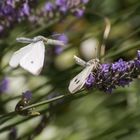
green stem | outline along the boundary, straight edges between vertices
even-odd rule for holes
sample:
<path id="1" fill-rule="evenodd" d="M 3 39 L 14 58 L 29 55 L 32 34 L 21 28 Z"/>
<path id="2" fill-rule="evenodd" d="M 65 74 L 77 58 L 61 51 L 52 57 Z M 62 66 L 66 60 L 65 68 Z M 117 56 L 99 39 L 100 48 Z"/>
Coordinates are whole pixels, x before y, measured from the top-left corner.
<path id="1" fill-rule="evenodd" d="M 61 95 L 48 100 L 43 101 L 35 104 L 30 105 L 24 108 L 23 109 L 23 110 L 28 109 L 30 108 L 39 106 L 45 104 L 53 102 L 57 100 L 62 99 L 68 97 L 72 97 L 71 100 L 73 100 L 81 98 L 87 95 L 88 95 L 88 94 L 82 91 L 82 92 L 77 93 L 73 94 Z M 22 120 L 20 120 L 17 122 L 15 122 L 0 129 L 0 133 L 1 132 L 8 130 L 13 126 L 17 125 L 26 121 L 29 119 L 36 117 L 38 116 L 29 116 L 29 117 Z M 7 116 L 11 114 L 13 115 L 17 115 L 16 114 L 15 112 L 12 112 L 4 115 Z M 43 111 L 41 111 L 41 113 L 44 113 L 44 111 L 47 112 L 45 110 L 48 110 L 46 109 Z M 73 96 L 74 95 L 76 96 Z"/>
<path id="2" fill-rule="evenodd" d="M 82 93 L 84 91 L 82 91 L 78 93 L 70 94 L 62 95 L 55 97 L 54 98 L 43 101 L 30 105 L 23 108 L 22 111 L 25 110 L 36 107 L 46 104 L 59 100 L 65 98 L 69 97 L 73 97 L 77 98 L 78 97 L 73 96 L 75 95 L 79 97 L 78 98 L 83 96 L 88 95 L 85 93 L 86 94 Z"/>
<path id="3" fill-rule="evenodd" d="M 28 106 L 23 108 L 22 110 L 25 110 L 36 107 L 46 104 L 53 102 L 57 100 L 62 99 L 69 96 L 73 96 L 69 94 L 70 95 L 61 95 L 48 100 L 42 101 Z"/>
<path id="4" fill-rule="evenodd" d="M 125 47 L 120 50 L 115 51 L 115 52 L 107 54 L 108 55 L 104 56 L 105 59 L 114 57 L 118 55 L 122 54 L 133 49 L 138 49 L 140 44 L 140 41 L 138 41 L 133 44 L 129 46 Z"/>

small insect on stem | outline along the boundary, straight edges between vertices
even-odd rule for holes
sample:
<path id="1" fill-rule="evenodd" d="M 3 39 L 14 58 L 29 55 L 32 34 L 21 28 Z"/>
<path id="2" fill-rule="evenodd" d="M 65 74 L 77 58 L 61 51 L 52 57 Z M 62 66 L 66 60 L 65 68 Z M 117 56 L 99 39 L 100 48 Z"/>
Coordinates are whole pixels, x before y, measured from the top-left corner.
<path id="1" fill-rule="evenodd" d="M 21 99 L 17 104 L 15 108 L 15 110 L 19 115 L 26 116 L 33 116 L 40 115 L 40 113 L 32 110 L 34 109 L 34 108 L 23 110 L 25 106 L 26 108 L 29 104 L 31 99 L 31 95 L 32 96 L 30 91 L 25 91 L 27 92 L 23 93 Z"/>

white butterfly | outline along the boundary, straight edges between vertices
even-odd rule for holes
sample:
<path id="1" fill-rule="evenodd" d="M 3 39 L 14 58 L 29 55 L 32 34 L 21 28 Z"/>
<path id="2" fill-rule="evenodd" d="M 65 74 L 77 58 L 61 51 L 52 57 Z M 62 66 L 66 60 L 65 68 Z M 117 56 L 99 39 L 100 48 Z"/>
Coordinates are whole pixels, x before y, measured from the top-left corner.
<path id="1" fill-rule="evenodd" d="M 86 62 L 78 57 L 76 56 L 74 56 L 74 58 L 77 64 L 82 65 L 80 66 L 85 67 L 80 73 L 71 80 L 68 88 L 70 92 L 70 93 L 74 93 L 80 90 L 85 84 L 88 78 L 92 71 L 98 69 L 100 65 L 99 62 L 99 60 L 97 59 L 93 59 L 87 62 Z"/>
<path id="2" fill-rule="evenodd" d="M 34 38 L 33 39 L 21 37 L 16 39 L 18 42 L 26 43 L 30 43 L 30 44 L 20 49 L 13 54 L 10 60 L 9 64 L 12 68 L 16 68 L 19 65 L 24 69 L 28 71 L 34 75 L 39 75 L 43 67 L 45 54 L 45 47 L 44 42 L 46 42 L 46 44 L 57 45 L 64 45 L 62 41 L 55 40 L 44 38 L 46 37 L 40 36 L 38 36 Z"/>

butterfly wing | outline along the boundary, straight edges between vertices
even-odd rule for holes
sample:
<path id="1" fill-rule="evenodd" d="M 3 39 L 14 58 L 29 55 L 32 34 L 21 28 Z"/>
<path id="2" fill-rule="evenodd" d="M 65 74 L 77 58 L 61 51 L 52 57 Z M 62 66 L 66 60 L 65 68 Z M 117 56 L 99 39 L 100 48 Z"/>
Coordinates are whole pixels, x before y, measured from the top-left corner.
<path id="1" fill-rule="evenodd" d="M 30 44 L 20 49 L 13 54 L 10 60 L 9 65 L 14 68 L 16 68 L 18 66 L 21 59 L 23 57 L 29 52 L 30 52 L 33 46 L 34 45 Z"/>
<path id="2" fill-rule="evenodd" d="M 39 41 L 35 43 L 31 43 L 33 44 L 33 46 L 32 50 L 23 57 L 20 61 L 20 66 L 31 73 L 35 75 L 38 75 L 41 71 L 44 63 L 45 47 L 43 41 Z"/>
<path id="3" fill-rule="evenodd" d="M 81 89 L 84 85 L 88 77 L 92 71 L 93 69 L 93 65 L 89 65 L 91 66 L 88 66 L 76 76 L 70 81 L 69 88 L 68 88 L 71 93 L 74 93 Z"/>

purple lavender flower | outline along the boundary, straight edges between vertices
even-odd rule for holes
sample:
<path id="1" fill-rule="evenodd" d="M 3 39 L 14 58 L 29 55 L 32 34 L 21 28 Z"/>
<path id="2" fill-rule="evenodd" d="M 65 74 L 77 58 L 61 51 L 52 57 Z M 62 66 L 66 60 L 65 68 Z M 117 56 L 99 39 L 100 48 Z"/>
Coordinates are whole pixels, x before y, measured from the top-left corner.
<path id="1" fill-rule="evenodd" d="M 66 0 L 56 0 L 56 2 L 55 2 L 57 6 L 61 6 L 66 4 Z"/>
<path id="2" fill-rule="evenodd" d="M 66 45 L 68 42 L 68 37 L 64 34 L 61 35 L 55 38 L 56 39 L 62 41 L 64 41 L 62 42 Z M 58 45 L 56 46 L 55 47 L 55 52 L 56 54 L 60 54 L 64 49 L 64 47 Z"/>
<path id="3" fill-rule="evenodd" d="M 91 73 L 88 78 L 85 84 L 87 88 L 89 88 L 93 86 L 95 81 L 95 78 L 92 73 Z"/>
<path id="4" fill-rule="evenodd" d="M 100 90 L 104 91 L 108 93 L 112 93 L 113 89 L 114 89 L 120 86 L 122 87 L 129 86 L 130 82 L 132 82 L 134 78 L 137 78 L 140 73 L 140 52 L 138 49 L 137 59 L 135 60 L 128 61 L 128 62 L 121 59 L 114 63 L 110 64 L 101 64 L 101 66 L 96 73 L 96 71 L 94 71 L 94 77 L 89 76 L 85 84 L 85 87 L 96 88 Z"/>
<path id="5" fill-rule="evenodd" d="M 89 1 L 85 0 L 87 1 L 83 0 L 85 1 L 81 0 L 83 1 L 79 0 L 56 0 L 56 6 L 57 6 L 59 11 L 65 14 L 68 12 L 70 12 L 74 14 L 75 16 L 80 17 L 83 15 L 84 11 L 85 10 L 81 8 L 81 6 L 82 4 L 84 8 L 84 4 L 85 4 Z"/>
<path id="6" fill-rule="evenodd" d="M 28 100 L 28 101 L 32 99 L 32 95 L 31 91 L 27 91 L 23 93 L 22 96 L 24 99 Z"/>
<path id="7" fill-rule="evenodd" d="M 9 84 L 9 80 L 6 78 L 5 78 L 1 80 L 0 83 L 0 93 L 6 92 L 8 88 Z"/>
<path id="8" fill-rule="evenodd" d="M 140 68 L 140 60 L 138 59 L 139 60 L 135 60 L 135 65 L 139 70 Z"/>
<path id="9" fill-rule="evenodd" d="M 23 16 L 29 16 L 30 14 L 30 8 L 27 2 L 25 2 L 22 7 L 20 11 L 20 15 Z"/>
<path id="10" fill-rule="evenodd" d="M 111 64 L 102 64 L 101 67 L 100 74 L 101 72 L 100 78 L 102 78 L 104 80 L 108 78 L 110 69 L 111 68 Z M 108 82 L 109 82 L 109 81 L 108 80 Z"/>
<path id="11" fill-rule="evenodd" d="M 74 13 L 75 16 L 78 17 L 82 17 L 84 13 L 84 9 L 76 9 Z"/>
<path id="12" fill-rule="evenodd" d="M 7 0 L 6 3 L 7 4 L 12 6 L 14 2 L 14 0 Z"/>
<path id="13" fill-rule="evenodd" d="M 55 49 L 55 54 L 61 54 L 63 52 L 63 48 L 60 46 L 56 46 Z"/>
<path id="14" fill-rule="evenodd" d="M 30 1 L 22 1 L 6 0 L 8 1 L 4 1 L 1 5 L 0 3 L 0 15 L 2 18 L 1 22 L 0 20 L 0 26 L 2 23 L 4 29 L 2 30 L 1 31 L 1 32 L 8 27 L 10 27 L 12 25 L 25 19 L 24 17 L 26 17 L 30 15 L 30 10 L 31 8 L 29 4 Z"/>
<path id="15" fill-rule="evenodd" d="M 89 0 L 88 0 L 80 0 L 85 4 L 89 2 Z"/>
<path id="16" fill-rule="evenodd" d="M 66 13 L 68 9 L 67 1 L 65 0 L 56 0 L 56 4 L 59 8 L 60 11 L 64 13 Z"/>
<path id="17" fill-rule="evenodd" d="M 61 41 L 63 41 L 64 44 L 67 44 L 68 42 L 68 37 L 64 34 L 62 34 L 55 39 L 57 39 Z"/>
<path id="18" fill-rule="evenodd" d="M 3 16 L 12 16 L 14 13 L 15 12 L 12 6 L 11 5 L 7 5 L 4 7 L 2 7 L 1 11 Z"/>
<path id="19" fill-rule="evenodd" d="M 101 72 L 106 73 L 108 73 L 110 69 L 110 66 L 112 65 L 108 64 L 102 64 L 102 68 Z"/>
<path id="20" fill-rule="evenodd" d="M 30 101 L 31 101 L 32 95 L 31 91 L 24 91 L 26 92 L 22 93 L 21 100 L 19 100 L 15 107 L 15 111 L 19 114 L 24 116 L 33 115 L 31 114 L 35 115 L 33 114 L 37 112 L 33 112 L 32 109 L 22 110 L 23 108 L 29 105 Z"/>
<path id="21" fill-rule="evenodd" d="M 19 22 L 21 22 L 25 20 L 27 20 L 32 23 L 41 24 L 39 23 L 45 22 L 45 23 L 49 21 L 53 18 L 58 17 L 62 18 L 62 15 L 66 15 L 66 14 L 70 13 L 78 17 L 80 17 L 83 15 L 85 7 L 85 4 L 89 1 L 87 0 L 55 0 L 54 2 L 48 1 L 46 2 L 45 6 L 41 7 L 41 9 L 39 10 L 34 10 L 36 5 L 37 5 L 37 0 L 34 0 L 34 4 L 32 0 L 25 1 L 27 0 L 22 1 L 6 0 L 8 1 L 4 1 L 0 2 L 0 17 L 2 17 L 2 19 L 0 22 L 0 33 L 1 33 L 6 29 L 9 27 L 10 27 Z M 5 26 L 2 26 L 3 25 Z"/>
<path id="22" fill-rule="evenodd" d="M 126 62 L 121 59 L 119 59 L 119 61 L 112 64 L 112 69 L 115 73 L 116 70 L 120 72 L 125 72 L 127 68 L 127 66 L 128 66 Z"/>
<path id="23" fill-rule="evenodd" d="M 55 8 L 53 3 L 49 2 L 47 2 L 44 7 L 44 11 L 49 12 L 54 10 Z"/>

